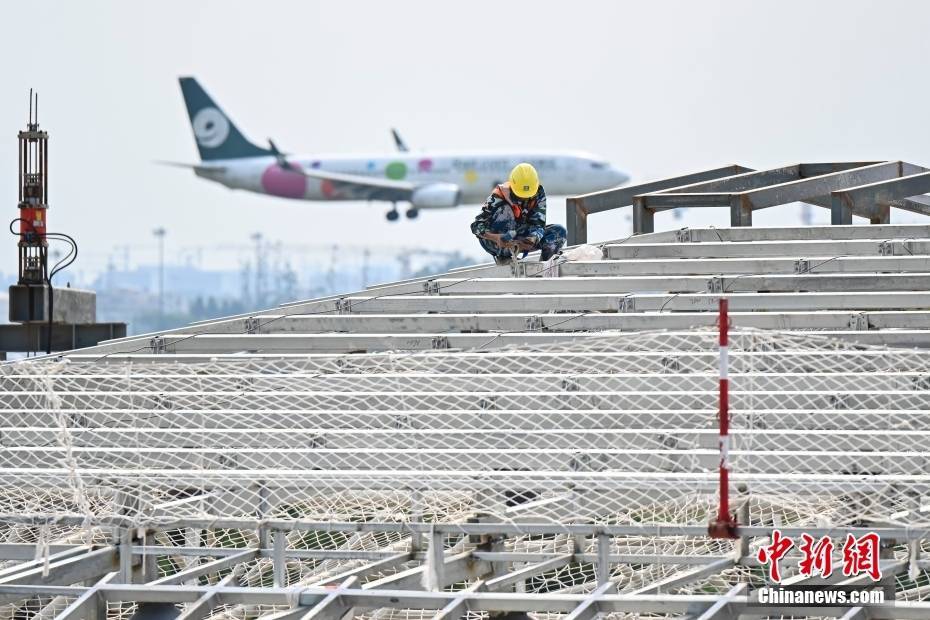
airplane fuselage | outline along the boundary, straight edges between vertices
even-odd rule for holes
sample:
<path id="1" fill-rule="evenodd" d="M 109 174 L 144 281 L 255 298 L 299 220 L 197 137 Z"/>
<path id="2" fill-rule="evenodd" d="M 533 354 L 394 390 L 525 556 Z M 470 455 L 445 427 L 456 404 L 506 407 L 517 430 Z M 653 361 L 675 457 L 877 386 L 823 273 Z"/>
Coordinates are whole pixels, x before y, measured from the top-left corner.
<path id="1" fill-rule="evenodd" d="M 459 204 L 474 204 L 483 202 L 494 186 L 506 180 L 511 167 L 523 161 L 533 164 L 548 195 L 568 195 L 584 193 L 622 184 L 629 178 L 602 159 L 583 153 L 544 153 L 526 151 L 507 153 L 469 152 L 412 152 L 350 156 L 340 155 L 286 156 L 287 164 L 307 169 L 424 185 L 439 183 L 455 184 L 461 191 Z M 206 162 L 195 170 L 198 175 L 229 187 L 287 198 L 320 201 L 359 200 L 358 196 L 342 190 L 337 183 L 311 178 L 281 167 L 273 155 Z"/>

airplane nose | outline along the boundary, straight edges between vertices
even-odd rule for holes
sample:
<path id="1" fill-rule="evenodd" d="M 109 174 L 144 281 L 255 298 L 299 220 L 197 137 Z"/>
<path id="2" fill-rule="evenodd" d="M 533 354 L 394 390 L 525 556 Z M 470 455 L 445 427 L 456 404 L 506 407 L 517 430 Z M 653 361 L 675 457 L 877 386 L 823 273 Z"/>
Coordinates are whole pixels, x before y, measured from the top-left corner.
<path id="1" fill-rule="evenodd" d="M 610 177 L 612 185 L 620 185 L 627 182 L 630 178 L 628 174 L 616 168 L 611 167 L 610 172 Z"/>

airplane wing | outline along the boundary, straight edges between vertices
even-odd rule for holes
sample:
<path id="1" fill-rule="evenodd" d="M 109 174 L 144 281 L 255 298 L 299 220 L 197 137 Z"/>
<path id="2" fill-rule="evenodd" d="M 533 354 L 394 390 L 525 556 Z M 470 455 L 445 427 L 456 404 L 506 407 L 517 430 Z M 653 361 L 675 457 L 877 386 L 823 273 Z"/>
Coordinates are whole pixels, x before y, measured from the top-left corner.
<path id="1" fill-rule="evenodd" d="M 408 202 L 416 209 L 438 209 L 455 207 L 461 203 L 461 188 L 454 183 L 436 182 L 421 184 L 325 171 L 314 169 L 301 169 L 279 159 L 279 165 L 310 178 L 326 181 L 333 184 L 333 190 L 341 193 L 341 198 L 360 200 L 378 200 L 394 202 Z"/>
<path id="2" fill-rule="evenodd" d="M 416 187 L 413 183 L 324 171 L 312 169 L 308 170 L 292 164 L 282 157 L 278 157 L 279 165 L 283 168 L 309 178 L 332 182 L 334 190 L 347 196 L 361 200 L 410 201 Z M 159 164 L 190 169 L 199 173 L 222 172 L 227 169 L 223 166 L 195 164 L 167 161 L 157 161 Z"/>
<path id="3" fill-rule="evenodd" d="M 300 166 L 296 166 L 287 161 L 286 154 L 279 150 L 273 140 L 268 139 L 270 150 L 281 168 L 317 180 L 330 182 L 334 191 L 340 193 L 345 199 L 368 200 L 379 200 L 395 202 L 410 201 L 416 188 L 414 184 L 407 182 L 325 171 L 317 169 L 305 169 Z"/>
<path id="4" fill-rule="evenodd" d="M 310 178 L 332 183 L 333 189 L 349 198 L 361 200 L 379 200 L 395 202 L 410 201 L 417 186 L 409 182 L 332 172 L 315 169 L 304 169 L 286 162 L 283 168 Z"/>
<path id="5" fill-rule="evenodd" d="M 194 164 L 161 160 L 156 160 L 155 163 L 168 166 L 190 169 L 200 173 L 213 172 L 223 172 L 226 170 L 225 166 Z"/>

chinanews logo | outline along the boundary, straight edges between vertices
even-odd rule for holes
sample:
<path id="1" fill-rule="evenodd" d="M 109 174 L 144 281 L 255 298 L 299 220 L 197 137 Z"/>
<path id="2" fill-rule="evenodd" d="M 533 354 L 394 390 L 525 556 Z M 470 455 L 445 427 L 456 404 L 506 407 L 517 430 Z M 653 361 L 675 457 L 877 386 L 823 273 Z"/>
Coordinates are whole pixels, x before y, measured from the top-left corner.
<path id="1" fill-rule="evenodd" d="M 194 117 L 192 124 L 195 137 L 199 145 L 209 148 L 215 148 L 221 145 L 229 135 L 230 125 L 228 120 L 223 113 L 214 107 L 208 107 L 200 110 Z"/>
<path id="2" fill-rule="evenodd" d="M 880 561 L 881 540 L 877 533 L 868 532 L 858 537 L 848 533 L 839 548 L 829 536 L 815 538 L 805 533 L 800 534 L 800 545 L 790 538 L 783 536 L 780 530 L 773 529 L 770 543 L 759 548 L 756 557 L 762 567 L 767 570 L 767 581 L 773 585 L 759 588 L 751 599 L 751 604 L 763 606 L 826 606 L 848 604 L 869 604 L 884 602 L 888 584 L 878 585 L 883 576 Z M 869 579 L 873 585 L 831 585 L 828 580 L 836 572 L 841 572 L 844 578 L 853 579 L 861 576 Z M 800 560 L 794 563 L 797 569 L 791 571 L 790 578 L 783 574 L 781 562 L 794 547 L 800 554 Z M 834 566 L 834 550 L 838 552 L 842 566 Z M 891 599 L 894 599 L 893 582 L 890 587 Z"/>
<path id="3" fill-rule="evenodd" d="M 842 547 L 842 572 L 845 577 L 856 577 L 864 573 L 874 582 L 881 581 L 882 575 L 879 558 L 880 539 L 877 533 L 869 532 L 858 538 L 848 533 Z M 834 542 L 827 535 L 816 540 L 806 533 L 801 535 L 802 544 L 797 547 L 803 558 L 797 563 L 799 575 L 806 577 L 821 577 L 826 579 L 834 572 L 833 561 Z M 795 545 L 794 541 L 782 535 L 781 530 L 773 529 L 771 543 L 758 549 L 757 560 L 764 566 L 768 565 L 768 576 L 773 583 L 782 583 L 782 578 L 779 562 Z"/>

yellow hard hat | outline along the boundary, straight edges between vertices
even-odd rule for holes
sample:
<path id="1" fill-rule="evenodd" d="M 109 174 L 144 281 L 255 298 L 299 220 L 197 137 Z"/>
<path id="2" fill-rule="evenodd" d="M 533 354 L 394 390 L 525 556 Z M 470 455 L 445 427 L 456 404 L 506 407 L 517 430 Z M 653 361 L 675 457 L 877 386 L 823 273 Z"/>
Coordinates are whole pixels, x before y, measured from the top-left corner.
<path id="1" fill-rule="evenodd" d="M 540 185 L 537 171 L 531 164 L 523 162 L 519 164 L 512 169 L 509 178 L 510 188 L 513 194 L 521 198 L 530 198 L 536 194 Z"/>

